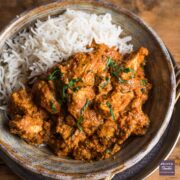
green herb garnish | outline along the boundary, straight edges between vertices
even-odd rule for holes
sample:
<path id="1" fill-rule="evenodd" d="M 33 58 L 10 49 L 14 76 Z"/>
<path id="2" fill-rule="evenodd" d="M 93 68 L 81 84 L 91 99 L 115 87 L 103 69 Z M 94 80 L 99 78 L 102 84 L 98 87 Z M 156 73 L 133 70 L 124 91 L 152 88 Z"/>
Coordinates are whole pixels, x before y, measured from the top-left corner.
<path id="1" fill-rule="evenodd" d="M 124 68 L 123 72 L 127 73 L 132 72 L 134 72 L 134 69 L 130 68 Z"/>
<path id="2" fill-rule="evenodd" d="M 114 121 L 116 121 L 115 116 L 113 111 L 112 106 L 110 103 L 110 102 L 107 101 L 106 104 L 108 107 L 110 111 L 110 113 Z"/>
<path id="3" fill-rule="evenodd" d="M 66 90 L 68 89 L 68 85 L 65 84 L 63 87 L 62 92 L 62 98 L 65 99 L 66 97 Z"/>
<path id="4" fill-rule="evenodd" d="M 109 154 L 110 152 L 109 148 L 108 150 L 107 148 L 105 151 L 106 154 Z"/>
<path id="5" fill-rule="evenodd" d="M 148 81 L 147 79 L 144 79 L 140 81 L 140 84 L 144 86 L 147 85 Z"/>
<path id="6" fill-rule="evenodd" d="M 131 79 L 135 77 L 135 74 L 132 74 L 130 77 Z"/>
<path id="7" fill-rule="evenodd" d="M 110 78 L 108 77 L 105 78 L 106 82 L 104 82 L 101 86 L 102 89 L 106 87 L 104 86 L 108 86 L 106 85 L 110 82 Z"/>
<path id="8" fill-rule="evenodd" d="M 82 131 L 82 128 L 80 124 L 82 123 L 84 119 L 83 116 L 85 110 L 89 105 L 91 102 L 91 100 L 90 102 L 87 98 L 86 101 L 85 105 L 81 108 L 80 112 L 80 116 L 77 121 L 77 125 L 80 131 Z"/>
<path id="9" fill-rule="evenodd" d="M 109 56 L 108 61 L 106 65 L 106 69 L 108 67 L 112 67 L 114 71 L 112 72 L 112 76 L 113 75 L 117 78 L 120 83 L 122 83 L 126 82 L 126 81 L 119 77 L 119 73 L 124 71 L 127 72 L 127 71 L 131 72 L 134 70 L 129 68 L 124 68 L 124 66 L 122 66 L 122 65 L 118 67 L 118 66 L 112 59 L 112 57 L 111 59 Z"/>
<path id="10" fill-rule="evenodd" d="M 119 78 L 119 74 L 120 73 L 116 72 L 111 73 L 118 79 L 119 83 L 125 83 L 126 81 L 127 80 L 123 80 L 120 76 Z"/>
<path id="11" fill-rule="evenodd" d="M 57 80 L 59 77 L 60 79 L 61 73 L 59 68 L 55 68 L 53 72 L 48 76 L 48 81 L 53 80 Z"/>
<path id="12" fill-rule="evenodd" d="M 124 83 L 128 81 L 121 79 L 123 78 L 118 77 L 118 80 L 120 83 Z"/>
<path id="13" fill-rule="evenodd" d="M 80 86 L 74 87 L 74 85 L 77 81 L 78 82 L 83 80 L 80 78 L 76 78 L 78 79 L 71 79 L 69 82 L 68 87 L 74 91 L 76 91 L 80 89 Z"/>
<path id="14" fill-rule="evenodd" d="M 109 67 L 115 67 L 115 63 L 112 58 L 109 57 L 106 65 L 106 69 Z"/>
<path id="15" fill-rule="evenodd" d="M 119 73 L 123 71 L 124 71 L 124 66 L 120 65 L 122 66 L 117 67 L 116 65 L 116 69 L 113 73 L 112 71 L 112 75 L 113 75 L 117 78 L 120 83 L 122 83 L 126 82 L 126 81 L 119 77 Z"/>
<path id="16" fill-rule="evenodd" d="M 82 87 L 78 86 L 77 87 L 73 87 L 72 89 L 73 91 L 77 91 Z"/>
<path id="17" fill-rule="evenodd" d="M 84 131 L 83 130 L 80 124 L 81 124 L 84 119 L 83 120 L 83 116 L 80 116 L 77 121 L 77 127 L 78 127 L 80 131 Z"/>
<path id="18" fill-rule="evenodd" d="M 86 101 L 85 105 L 81 108 L 80 114 L 82 115 L 87 107 L 88 107 L 91 102 L 91 100 L 90 102 L 87 98 L 86 100 Z"/>
<path id="19" fill-rule="evenodd" d="M 50 106 L 53 112 L 56 112 L 56 109 L 54 104 L 50 99 Z"/>
<path id="20" fill-rule="evenodd" d="M 68 85 L 70 86 L 68 87 L 73 87 L 74 86 L 74 82 L 75 83 L 83 80 L 80 78 L 76 78 L 78 79 L 71 79 Z"/>
<path id="21" fill-rule="evenodd" d="M 56 97 L 57 102 L 61 105 L 62 103 L 60 98 L 58 97 Z"/>

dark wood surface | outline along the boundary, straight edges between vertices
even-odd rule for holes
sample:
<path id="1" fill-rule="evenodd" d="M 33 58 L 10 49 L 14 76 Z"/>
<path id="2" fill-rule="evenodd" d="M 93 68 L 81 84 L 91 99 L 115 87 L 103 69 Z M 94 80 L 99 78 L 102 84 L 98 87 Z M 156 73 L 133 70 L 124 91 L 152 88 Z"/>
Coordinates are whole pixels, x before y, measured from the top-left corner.
<path id="1" fill-rule="evenodd" d="M 179 38 L 180 32 L 180 0 L 108 0 L 114 3 L 128 9 L 132 11 L 138 15 L 142 18 L 158 33 L 169 49 L 177 62 L 180 66 L 180 36 Z M 12 19 L 17 15 L 26 10 L 49 2 L 53 2 L 55 0 L 0 0 L 0 29 L 4 28 L 9 22 Z M 162 180 L 176 179 L 180 179 L 180 143 L 179 141 L 169 158 L 175 160 L 176 166 L 176 172 L 175 176 L 171 177 L 166 176 L 166 177 L 159 176 L 158 169 L 147 179 L 151 180 L 164 179 Z M 0 179 L 5 180 L 15 180 L 19 179 L 4 163 L 1 159 L 0 162 Z"/>

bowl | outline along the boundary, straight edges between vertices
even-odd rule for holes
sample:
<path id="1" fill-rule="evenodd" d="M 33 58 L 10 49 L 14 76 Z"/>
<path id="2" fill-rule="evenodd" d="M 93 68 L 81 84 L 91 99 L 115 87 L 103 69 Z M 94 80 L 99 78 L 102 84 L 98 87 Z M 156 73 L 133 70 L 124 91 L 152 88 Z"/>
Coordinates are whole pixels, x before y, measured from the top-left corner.
<path id="1" fill-rule="evenodd" d="M 141 45 L 149 49 L 149 55 L 147 59 L 146 74 L 153 86 L 149 99 L 145 105 L 144 110 L 148 115 L 151 121 L 151 123 L 146 135 L 139 137 L 130 137 L 125 143 L 121 151 L 117 153 L 111 158 L 94 162 L 85 162 L 57 157 L 44 147 L 36 147 L 28 144 L 19 138 L 11 134 L 10 133 L 7 127 L 7 121 L 0 113 L 0 148 L 10 160 L 14 162 L 20 167 L 30 172 L 32 177 L 28 177 L 30 180 L 33 177 L 47 179 L 97 179 L 110 178 L 116 173 L 124 171 L 140 161 L 143 157 L 147 155 L 150 151 L 157 143 L 165 131 L 169 123 L 173 111 L 175 99 L 175 89 L 176 83 L 172 63 L 166 48 L 162 41 L 155 32 L 138 17 L 127 10 L 117 7 L 110 3 L 106 3 L 101 1 L 84 0 L 68 1 L 63 0 L 58 2 L 47 4 L 26 12 L 22 14 L 12 21 L 0 34 L 0 52 L 7 39 L 15 37 L 17 33 L 26 27 L 32 25 L 38 19 L 46 19 L 49 15 L 56 16 L 64 12 L 67 8 L 100 14 L 108 12 L 111 13 L 114 23 L 121 25 L 124 31 L 124 35 L 132 35 L 132 42 L 136 51 Z"/>

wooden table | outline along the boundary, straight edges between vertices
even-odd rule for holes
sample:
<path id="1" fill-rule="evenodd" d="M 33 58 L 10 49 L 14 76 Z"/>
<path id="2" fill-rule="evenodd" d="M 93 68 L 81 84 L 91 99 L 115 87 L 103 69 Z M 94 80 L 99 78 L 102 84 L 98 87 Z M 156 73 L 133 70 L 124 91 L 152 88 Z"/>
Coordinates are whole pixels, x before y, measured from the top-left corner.
<path id="1" fill-rule="evenodd" d="M 169 49 L 177 62 L 180 66 L 180 6 L 180 0 L 111 0 L 111 2 L 126 8 L 132 11 L 138 15 L 142 18 L 158 33 Z M 52 2 L 52 0 L 6 0 L 4 1 L 0 1 L 0 30 L 12 19 L 17 15 L 27 9 L 34 7 L 47 2 Z M 157 170 L 147 179 L 152 180 L 156 180 L 161 179 L 165 180 L 174 179 L 180 179 L 180 141 L 179 141 L 169 158 L 170 159 L 175 160 L 176 166 L 176 175 L 172 177 L 168 176 L 165 177 L 159 176 L 159 171 Z M 5 180 L 15 180 L 20 179 L 2 162 L 4 161 L 0 160 L 0 179 Z"/>

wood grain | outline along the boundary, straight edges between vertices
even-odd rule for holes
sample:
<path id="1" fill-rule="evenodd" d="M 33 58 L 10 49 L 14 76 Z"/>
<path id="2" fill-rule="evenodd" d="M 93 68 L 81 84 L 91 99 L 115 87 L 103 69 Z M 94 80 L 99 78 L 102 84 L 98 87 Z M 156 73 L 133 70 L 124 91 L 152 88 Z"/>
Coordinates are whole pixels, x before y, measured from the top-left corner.
<path id="1" fill-rule="evenodd" d="M 169 49 L 177 62 L 180 66 L 180 37 L 179 39 L 180 31 L 180 25 L 179 21 L 180 17 L 180 0 L 165 0 L 161 1 L 157 0 L 108 0 L 111 2 L 128 9 L 132 11 L 138 15 L 142 18 L 158 33 Z M 45 3 L 51 2 L 54 0 L 8 0 L 4 1 L 0 1 L 0 18 L 0 30 L 12 19 L 17 15 L 27 9 L 32 8 Z M 172 159 L 175 160 L 176 166 L 176 175 L 172 177 L 167 177 L 169 176 L 163 177 L 159 176 L 159 171 L 157 170 L 147 179 L 152 180 L 163 179 L 167 180 L 172 179 L 180 179 L 180 141 L 168 159 Z M 4 161 L 0 160 L 0 175 L 1 179 L 6 180 L 15 180 L 20 179 L 2 162 Z"/>

